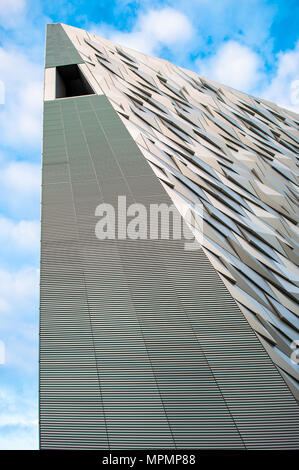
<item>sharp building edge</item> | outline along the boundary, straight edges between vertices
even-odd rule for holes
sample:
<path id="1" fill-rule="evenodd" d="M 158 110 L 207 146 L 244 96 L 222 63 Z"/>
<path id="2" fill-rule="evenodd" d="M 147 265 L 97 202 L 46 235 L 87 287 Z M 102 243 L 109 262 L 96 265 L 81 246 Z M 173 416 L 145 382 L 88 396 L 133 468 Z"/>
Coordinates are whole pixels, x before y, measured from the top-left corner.
<path id="1" fill-rule="evenodd" d="M 269 102 L 226 87 L 161 59 L 145 55 L 73 27 L 62 24 L 52 24 L 47 27 L 44 100 L 42 190 L 40 312 L 40 446 L 44 449 L 215 448 L 220 449 L 278 449 L 299 448 L 298 367 L 295 354 L 298 342 L 298 228 L 297 195 L 298 115 Z M 199 228 L 188 219 L 187 228 L 201 242 L 201 250 L 185 251 L 183 239 L 97 239 L 95 209 L 102 202 L 116 205 L 118 195 L 126 196 L 128 203 L 156 204 L 173 203 L 178 213 L 195 213 L 200 204 L 202 223 Z"/>

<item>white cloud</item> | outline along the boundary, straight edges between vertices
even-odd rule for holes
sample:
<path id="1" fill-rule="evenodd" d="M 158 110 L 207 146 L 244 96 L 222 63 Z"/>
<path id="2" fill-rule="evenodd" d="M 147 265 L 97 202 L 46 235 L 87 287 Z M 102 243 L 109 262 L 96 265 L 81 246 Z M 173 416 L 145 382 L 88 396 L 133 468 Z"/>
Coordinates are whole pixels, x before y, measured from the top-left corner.
<path id="1" fill-rule="evenodd" d="M 149 37 L 140 31 L 134 31 L 130 33 L 114 33 L 106 35 L 108 39 L 126 47 L 136 50 L 149 55 L 153 54 L 154 49 L 156 45 L 155 39 Z"/>
<path id="2" fill-rule="evenodd" d="M 5 27 L 15 27 L 18 21 L 20 16 L 24 12 L 25 8 L 26 2 L 25 0 L 0 0 L 0 23 Z"/>
<path id="3" fill-rule="evenodd" d="M 16 306 L 25 306 L 25 304 L 32 301 L 36 297 L 39 278 L 39 269 L 32 267 L 25 267 L 13 272 L 11 272 L 0 268 L 0 301 L 7 305 L 8 310 L 12 310 Z"/>
<path id="4" fill-rule="evenodd" d="M 5 363 L 1 366 L 9 370 L 19 372 L 24 377 L 33 376 L 37 373 L 38 367 L 38 324 L 37 320 L 33 323 L 29 324 L 25 321 L 21 322 L 19 318 L 15 317 L 14 321 L 19 323 L 20 332 L 9 331 L 11 332 L 6 332 L 3 338 L 3 342 L 5 346 Z M 36 314 L 36 318 L 38 318 L 38 309 L 36 308 L 32 311 Z"/>
<path id="5" fill-rule="evenodd" d="M 40 204 L 40 194 L 41 176 L 40 165 L 35 164 L 23 161 L 13 161 L 1 169 L 0 170 L 0 185 L 3 189 L 0 193 L 0 202 L 13 216 L 15 218 L 21 219 L 30 217 L 34 218 L 38 217 L 38 215 Z"/>
<path id="6" fill-rule="evenodd" d="M 40 192 L 40 185 L 41 171 L 39 165 L 26 162 L 11 162 L 1 171 L 0 175 L 0 179 L 3 185 L 15 192 L 13 193 L 30 194 L 36 194 Z"/>
<path id="7" fill-rule="evenodd" d="M 262 78 L 262 74 L 261 70 L 262 62 L 258 55 L 248 47 L 237 42 L 233 41 L 228 41 L 221 45 L 215 54 L 209 58 L 197 62 L 199 68 L 198 72 L 205 77 L 245 92 L 251 92 L 257 85 Z"/>
<path id="8" fill-rule="evenodd" d="M 38 449 L 38 422 L 37 397 L 34 392 L 29 394 L 23 391 L 18 393 L 11 387 L 5 387 L 1 386 L 0 391 L 0 450 Z"/>
<path id="9" fill-rule="evenodd" d="M 193 30 L 192 25 L 186 15 L 172 8 L 163 8 L 159 10 L 151 9 L 145 13 L 140 14 L 132 31 L 128 33 L 118 32 L 108 27 L 103 25 L 99 27 L 95 26 L 92 28 L 94 33 L 133 49 L 138 50 L 147 54 L 152 54 L 157 53 L 163 46 L 172 47 L 172 46 L 186 43 L 192 36 Z"/>
<path id="10" fill-rule="evenodd" d="M 24 8 L 26 3 L 25 0 L 0 0 L 0 4 L 1 12 L 7 14 L 15 14 L 20 12 L 23 11 Z"/>
<path id="11" fill-rule="evenodd" d="M 37 368 L 38 338 L 38 301 L 39 269 L 30 265 L 14 271 L 0 269 L 0 338 L 5 347 L 5 364 L 0 366 L 10 371 L 14 370 L 14 376 L 17 376 L 16 371 L 20 371 L 23 378 L 27 374 L 35 376 Z"/>
<path id="12" fill-rule="evenodd" d="M 12 249 L 17 251 L 34 252 L 38 252 L 39 248 L 40 234 L 40 225 L 38 221 L 29 221 L 23 220 L 16 222 L 7 218 L 0 216 L 0 240 L 1 246 L 8 246 Z"/>
<path id="13" fill-rule="evenodd" d="M 146 35 L 154 37 L 156 41 L 169 46 L 173 44 L 179 43 L 182 41 L 186 41 L 190 39 L 192 31 L 192 27 L 188 18 L 182 13 L 171 8 L 166 8 L 159 10 L 151 10 L 146 14 L 142 15 L 139 20 L 138 28 Z"/>
<path id="14" fill-rule="evenodd" d="M 5 312 L 9 311 L 10 307 L 9 303 L 4 299 L 2 298 L 0 298 L 0 314 L 1 312 Z"/>
<path id="15" fill-rule="evenodd" d="M 4 90 L 4 104 L 0 109 L 0 129 L 1 133 L 4 137 L 2 142 L 6 143 L 15 148 L 22 148 L 23 145 L 30 146 L 40 147 L 41 141 L 42 109 L 42 66 L 33 62 L 23 53 L 18 50 L 6 50 L 0 47 L 0 75 Z"/>
<path id="16" fill-rule="evenodd" d="M 38 425 L 33 426 L 33 425 L 28 428 L 28 426 L 25 427 L 15 426 L 12 430 L 3 432 L 3 435 L 0 434 L 0 450 L 38 450 Z"/>
<path id="17" fill-rule="evenodd" d="M 277 59 L 277 71 L 270 83 L 262 92 L 262 97 L 274 102 L 279 105 L 295 111 L 299 113 L 299 40 L 293 50 L 282 53 L 279 53 Z"/>
<path id="18" fill-rule="evenodd" d="M 41 127 L 42 123 L 41 118 L 42 104 L 43 96 L 42 81 L 37 81 L 33 80 L 26 83 L 19 95 L 18 112 L 16 115 L 16 120 L 15 124 L 20 129 L 22 137 L 26 139 L 27 142 L 38 141 L 38 145 L 42 144 L 40 140 L 41 136 Z M 15 130 L 13 126 L 12 132 L 15 136 Z"/>
<path id="19" fill-rule="evenodd" d="M 221 45 L 214 55 L 208 58 L 197 61 L 198 73 L 207 78 L 239 90 L 273 102 L 283 107 L 299 112 L 299 40 L 294 49 L 277 55 L 276 67 L 272 79 L 267 79 L 266 68 L 262 57 L 246 46 L 233 41 L 228 41 Z"/>
<path id="20" fill-rule="evenodd" d="M 13 271 L 2 269 L 0 271 L 0 339 L 4 345 L 5 351 L 5 363 L 0 366 L 2 368 L 11 374 L 13 371 L 12 377 L 17 377 L 20 372 L 23 381 L 27 377 L 36 377 L 38 358 L 38 301 L 39 269 L 32 266 L 28 266 Z"/>

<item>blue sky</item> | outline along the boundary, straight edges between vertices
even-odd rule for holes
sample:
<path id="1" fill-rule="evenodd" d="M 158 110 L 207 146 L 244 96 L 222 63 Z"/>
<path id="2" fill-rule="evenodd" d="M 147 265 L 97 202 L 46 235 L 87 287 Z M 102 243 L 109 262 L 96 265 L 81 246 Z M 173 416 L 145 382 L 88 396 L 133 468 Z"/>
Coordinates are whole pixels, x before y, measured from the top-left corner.
<path id="1" fill-rule="evenodd" d="M 299 4 L 297 0 L 235 0 L 113 1 L 79 0 L 69 1 L 0 0 L 0 243 L 0 340 L 5 347 L 5 363 L 0 365 L 0 449 L 38 448 L 37 381 L 39 240 L 42 88 L 45 23 L 61 22 L 80 27 L 143 52 L 159 56 L 240 90 L 266 98 L 299 113 L 299 67 L 298 16 Z"/>

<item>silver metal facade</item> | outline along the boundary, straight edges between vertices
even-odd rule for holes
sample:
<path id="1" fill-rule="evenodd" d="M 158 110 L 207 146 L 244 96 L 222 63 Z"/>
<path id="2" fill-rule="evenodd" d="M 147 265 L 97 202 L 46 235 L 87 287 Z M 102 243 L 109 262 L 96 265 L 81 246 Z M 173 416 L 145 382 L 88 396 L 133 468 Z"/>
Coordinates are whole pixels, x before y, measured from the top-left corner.
<path id="1" fill-rule="evenodd" d="M 267 349 L 259 339 L 266 336 L 244 313 L 248 310 L 253 317 L 254 311 L 230 289 L 232 266 L 225 264 L 220 269 L 220 253 L 203 246 L 202 251 L 185 251 L 182 240 L 99 240 L 95 237 L 95 209 L 100 202 L 115 203 L 118 195 L 126 195 L 129 202 L 141 202 L 146 206 L 154 202 L 170 202 L 177 183 L 186 197 L 195 191 L 193 168 L 183 162 L 197 159 L 176 142 L 167 154 L 157 141 L 150 147 L 152 137 L 147 126 L 137 136 L 132 130 L 121 96 L 110 87 L 110 92 L 83 97 L 48 100 L 44 104 L 40 337 L 40 426 L 41 448 L 294 448 L 298 447 L 298 406 L 271 355 L 274 345 Z M 65 32 L 60 25 L 54 25 L 46 43 L 53 44 L 51 36 L 56 30 L 63 39 L 57 62 L 53 45 L 48 68 L 80 60 L 70 46 Z M 198 183 L 198 193 L 218 221 L 222 203 L 217 199 L 215 186 L 206 180 L 207 191 Z M 222 191 L 228 208 L 237 204 L 244 211 L 244 199 L 232 195 L 233 187 Z M 157 178 L 157 159 L 164 155 L 163 178 Z M 212 192 L 219 202 L 212 207 L 204 196 Z M 156 122 L 148 112 L 151 130 Z M 172 158 L 176 171 L 171 166 L 168 158 Z M 67 55 L 63 51 L 63 43 L 67 44 Z M 147 142 L 146 158 L 142 147 Z M 97 88 L 87 73 L 92 87 Z M 166 140 L 172 137 L 162 132 Z M 141 98 L 136 90 L 137 102 Z"/>

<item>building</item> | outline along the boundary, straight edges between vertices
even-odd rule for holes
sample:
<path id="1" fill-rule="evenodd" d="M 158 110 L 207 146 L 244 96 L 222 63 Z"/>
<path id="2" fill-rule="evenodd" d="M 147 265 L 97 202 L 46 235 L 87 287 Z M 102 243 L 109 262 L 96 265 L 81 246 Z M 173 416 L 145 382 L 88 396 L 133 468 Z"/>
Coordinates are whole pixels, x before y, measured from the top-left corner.
<path id="1" fill-rule="evenodd" d="M 296 206 L 296 155 L 298 151 L 298 115 L 268 102 L 220 85 L 161 59 L 147 56 L 70 26 L 53 24 L 47 26 L 44 104 L 40 310 L 40 444 L 43 449 L 66 448 L 86 449 L 173 448 L 269 449 L 298 448 L 298 373 L 297 355 L 298 326 L 296 248 L 298 236 Z M 183 238 L 161 236 L 161 218 L 157 223 L 158 237 L 151 237 L 148 226 L 144 237 L 126 237 L 127 221 L 117 219 L 117 237 L 96 237 L 100 203 L 116 208 L 119 196 L 126 197 L 126 205 L 140 204 L 149 212 L 153 204 L 174 204 L 176 214 L 184 215 L 186 231 L 200 241 L 201 249 L 187 250 Z"/>

